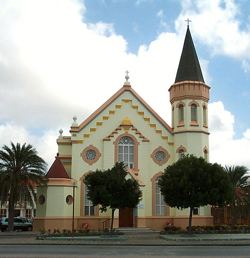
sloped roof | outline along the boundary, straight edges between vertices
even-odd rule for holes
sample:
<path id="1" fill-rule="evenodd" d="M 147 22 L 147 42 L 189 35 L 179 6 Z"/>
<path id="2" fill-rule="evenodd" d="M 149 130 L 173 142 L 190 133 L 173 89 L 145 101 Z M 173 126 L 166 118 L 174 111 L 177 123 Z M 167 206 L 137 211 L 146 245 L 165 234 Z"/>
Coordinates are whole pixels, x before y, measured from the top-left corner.
<path id="1" fill-rule="evenodd" d="M 187 29 L 183 47 L 181 56 L 176 76 L 175 81 L 175 83 L 185 81 L 197 81 L 205 83 L 203 77 L 199 62 L 193 42 L 191 34 L 188 25 Z"/>
<path id="2" fill-rule="evenodd" d="M 51 166 L 46 176 L 48 177 L 46 178 L 65 178 L 69 179 L 69 177 L 60 159 L 58 155 L 57 155 L 55 160 Z"/>
<path id="3" fill-rule="evenodd" d="M 149 112 L 153 114 L 153 115 L 158 121 L 160 123 L 171 133 L 172 133 L 172 129 L 149 105 L 133 88 L 129 85 L 124 84 L 122 88 L 121 88 L 111 97 L 101 106 L 85 120 L 77 127 L 71 127 L 70 133 L 71 132 L 77 132 L 79 131 L 86 126 L 94 119 L 104 110 L 113 102 L 126 91 L 130 92 Z"/>

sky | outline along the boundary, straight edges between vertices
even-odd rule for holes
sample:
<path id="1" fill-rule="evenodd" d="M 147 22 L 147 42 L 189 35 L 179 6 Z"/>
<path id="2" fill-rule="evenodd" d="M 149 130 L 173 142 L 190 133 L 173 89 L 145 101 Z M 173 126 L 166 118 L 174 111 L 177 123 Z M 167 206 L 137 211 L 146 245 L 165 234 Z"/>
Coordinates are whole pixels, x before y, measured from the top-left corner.
<path id="1" fill-rule="evenodd" d="M 111 96 L 122 87 L 126 70 L 128 70 L 132 87 L 162 118 L 170 124 L 171 114 L 168 89 L 174 82 L 187 26 L 186 19 L 190 18 L 190 29 L 202 69 L 205 81 L 210 87 L 209 121 L 210 137 L 210 161 L 226 165 L 244 165 L 250 169 L 250 17 L 250 0 L 41 0 L 0 0 L 0 146 L 12 142 L 31 143 L 50 166 L 57 152 L 56 140 L 59 129 L 63 129 L 65 135 L 70 135 L 69 130 L 75 115 L 79 124 L 84 120 Z"/>

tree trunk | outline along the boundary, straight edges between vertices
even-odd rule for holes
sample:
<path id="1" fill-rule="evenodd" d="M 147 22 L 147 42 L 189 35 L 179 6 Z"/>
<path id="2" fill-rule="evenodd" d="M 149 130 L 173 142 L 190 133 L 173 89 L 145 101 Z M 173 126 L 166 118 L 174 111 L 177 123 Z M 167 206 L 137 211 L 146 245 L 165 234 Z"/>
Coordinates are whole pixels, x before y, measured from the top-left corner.
<path id="1" fill-rule="evenodd" d="M 192 229 L 191 230 L 192 225 L 192 221 L 193 207 L 190 207 L 189 220 L 188 228 L 188 232 L 191 233 Z"/>
<path id="2" fill-rule="evenodd" d="M 113 229 L 114 215 L 115 209 L 113 208 L 112 209 L 111 225 L 111 228 L 110 229 L 112 233 Z"/>
<path id="3" fill-rule="evenodd" d="M 14 212 L 15 206 L 14 199 L 14 195 L 12 191 L 10 191 L 10 193 L 8 205 L 8 231 L 14 231 Z"/>

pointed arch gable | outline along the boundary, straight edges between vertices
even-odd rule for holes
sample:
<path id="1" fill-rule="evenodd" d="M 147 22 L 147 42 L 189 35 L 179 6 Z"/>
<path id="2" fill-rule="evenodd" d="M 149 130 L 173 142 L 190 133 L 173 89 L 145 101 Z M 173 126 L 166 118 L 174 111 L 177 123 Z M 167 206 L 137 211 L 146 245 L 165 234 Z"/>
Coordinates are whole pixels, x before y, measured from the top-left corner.
<path id="1" fill-rule="evenodd" d="M 173 131 L 172 129 L 149 105 L 145 100 L 140 97 L 138 93 L 129 85 L 125 85 L 121 88 L 111 97 L 101 106 L 94 112 L 85 120 L 78 126 L 76 127 L 71 127 L 70 133 L 71 132 L 78 132 L 80 131 L 99 115 L 112 103 L 125 92 L 129 92 L 146 108 L 167 131 L 168 131 L 171 135 Z"/>

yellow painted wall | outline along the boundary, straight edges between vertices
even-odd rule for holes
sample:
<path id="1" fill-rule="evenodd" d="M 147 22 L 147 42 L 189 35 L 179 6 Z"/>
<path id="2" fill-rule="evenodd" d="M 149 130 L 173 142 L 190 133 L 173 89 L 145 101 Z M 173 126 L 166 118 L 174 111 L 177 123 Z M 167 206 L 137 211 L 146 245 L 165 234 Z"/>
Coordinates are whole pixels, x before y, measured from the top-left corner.
<path id="1" fill-rule="evenodd" d="M 173 117 L 174 132 L 178 134 L 173 134 L 163 125 L 159 121 L 131 92 L 126 91 L 116 99 L 104 110 L 94 118 L 84 127 L 78 132 L 73 132 L 70 139 L 58 138 L 59 150 L 59 156 L 72 156 L 71 162 L 63 160 L 63 163 L 70 177 L 76 180 L 77 183 L 75 191 L 75 216 L 80 217 L 82 213 L 82 192 L 81 181 L 83 176 L 90 171 L 110 168 L 114 165 L 115 159 L 115 152 L 114 143 L 118 136 L 123 134 L 127 131 L 120 127 L 124 118 L 128 118 L 136 130 L 128 129 L 127 133 L 135 137 L 139 143 L 138 148 L 138 160 L 139 176 L 144 184 L 141 188 L 143 195 L 137 211 L 138 217 L 145 218 L 152 216 L 152 199 L 155 198 L 152 194 L 152 178 L 156 173 L 163 172 L 166 167 L 178 159 L 177 148 L 182 145 L 187 149 L 187 152 L 198 156 L 203 156 L 203 148 L 208 146 L 208 129 L 202 125 L 202 112 L 203 100 L 197 100 L 199 105 L 198 114 L 199 126 L 196 127 L 190 126 L 190 105 L 191 99 L 183 100 L 185 107 L 185 126 L 180 128 L 177 125 L 178 117 L 177 102 L 173 103 L 174 110 Z M 65 199 L 68 194 L 72 194 L 72 187 L 64 186 L 49 186 L 46 192 L 43 188 L 44 194 L 49 197 L 46 205 L 46 209 L 38 208 L 40 216 L 58 216 L 67 217 L 72 215 L 72 205 L 67 205 Z M 92 144 L 102 154 L 96 163 L 89 165 L 82 159 L 81 154 L 85 148 Z M 169 160 L 163 165 L 156 164 L 151 157 L 152 152 L 159 147 L 166 149 L 170 156 Z M 189 215 L 188 210 L 179 210 L 171 207 L 169 216 L 180 216 Z M 200 215 L 209 216 L 211 210 L 207 207 L 200 207 Z M 100 216 L 106 216 L 111 214 L 109 210 L 105 213 L 99 213 Z M 192 133 L 193 130 L 203 131 L 205 133 Z M 118 218 L 118 210 L 114 215 Z M 116 131 L 119 126 L 121 130 Z M 184 133 L 177 132 L 188 131 Z"/>

